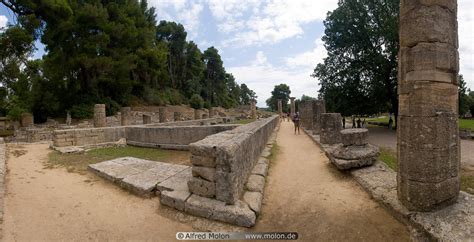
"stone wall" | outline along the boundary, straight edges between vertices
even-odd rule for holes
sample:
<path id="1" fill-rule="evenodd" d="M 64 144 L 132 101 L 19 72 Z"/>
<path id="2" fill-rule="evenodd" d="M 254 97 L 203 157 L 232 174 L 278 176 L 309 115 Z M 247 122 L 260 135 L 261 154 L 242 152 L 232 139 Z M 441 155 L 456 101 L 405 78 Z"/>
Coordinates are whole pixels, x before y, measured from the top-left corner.
<path id="1" fill-rule="evenodd" d="M 179 122 L 157 123 L 149 125 L 131 126 L 104 127 L 98 128 L 70 129 L 49 131 L 52 137 L 48 139 L 53 141 L 53 146 L 57 147 L 74 146 L 79 146 L 94 145 L 106 143 L 117 142 L 122 138 L 126 138 L 126 134 L 125 132 L 126 128 L 135 127 L 162 127 L 171 126 L 175 127 L 179 126 L 208 125 L 221 123 L 225 122 L 223 118 L 214 118 L 216 119 L 193 120 Z M 28 141 L 32 143 L 36 141 Z"/>
<path id="2" fill-rule="evenodd" d="M 245 183 L 259 156 L 264 149 L 269 138 L 275 128 L 279 122 L 279 116 L 272 116 L 272 117 L 258 120 L 249 124 L 238 127 L 232 130 L 219 133 L 208 137 L 200 141 L 190 144 L 190 150 L 192 154 L 191 161 L 193 165 L 193 178 L 188 182 L 188 186 L 191 193 L 205 197 L 214 198 L 229 204 L 233 204 L 239 199 L 242 194 Z"/>
<path id="3" fill-rule="evenodd" d="M 238 125 L 209 125 L 204 126 L 167 126 L 161 127 L 157 126 L 153 127 L 152 126 L 142 127 L 126 127 L 126 136 L 127 144 L 146 147 L 159 147 L 162 145 L 167 145 L 167 147 L 172 147 L 169 145 L 176 145 L 176 149 L 182 146 L 186 146 L 191 143 L 201 140 L 210 135 L 236 128 Z"/>
<path id="4" fill-rule="evenodd" d="M 301 119 L 301 123 L 304 128 L 308 130 L 311 130 L 316 133 L 319 133 L 321 129 L 321 114 L 326 112 L 325 111 L 325 104 L 323 100 L 313 100 L 309 101 L 300 102 L 299 109 Z"/>
<path id="5" fill-rule="evenodd" d="M 125 137 L 125 129 L 124 125 L 119 127 L 112 127 L 92 128 L 82 129 L 60 130 L 53 131 L 53 146 L 57 147 L 74 146 L 78 146 L 95 145 L 99 144 L 116 142 Z"/>

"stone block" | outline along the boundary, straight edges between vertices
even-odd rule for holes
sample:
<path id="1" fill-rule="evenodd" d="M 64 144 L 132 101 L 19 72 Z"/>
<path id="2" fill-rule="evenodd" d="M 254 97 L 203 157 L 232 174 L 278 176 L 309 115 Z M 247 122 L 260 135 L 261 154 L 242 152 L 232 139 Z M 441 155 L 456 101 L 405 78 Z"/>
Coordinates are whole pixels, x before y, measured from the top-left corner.
<path id="1" fill-rule="evenodd" d="M 460 185 L 460 178 L 458 177 L 449 178 L 441 182 L 433 183 L 429 183 L 413 181 L 403 177 L 403 173 L 399 173 L 397 178 L 398 186 L 398 196 L 404 203 L 408 210 L 425 211 L 431 211 L 435 209 L 443 208 L 456 202 L 459 193 Z"/>
<path id="2" fill-rule="evenodd" d="M 265 185 L 265 178 L 259 175 L 250 175 L 247 182 L 245 186 L 248 191 L 259 192 L 263 194 Z"/>
<path id="3" fill-rule="evenodd" d="M 216 183 L 207 181 L 203 179 L 202 179 L 194 177 L 188 181 L 188 187 L 190 192 L 197 195 L 211 198 L 216 196 Z"/>
<path id="4" fill-rule="evenodd" d="M 406 66 L 405 73 L 408 73 L 414 71 L 429 71 L 431 72 L 442 71 L 446 73 L 457 73 L 459 69 L 459 59 L 457 50 L 452 46 L 445 43 L 433 43 L 419 43 L 411 48 L 401 48 L 404 57 L 403 61 Z M 421 79 L 424 80 L 433 80 L 431 79 Z"/>
<path id="5" fill-rule="evenodd" d="M 202 178 L 208 181 L 214 182 L 215 181 L 216 169 L 214 168 L 205 167 L 193 166 L 192 169 L 192 176 Z"/>
<path id="6" fill-rule="evenodd" d="M 351 146 L 353 145 L 360 146 L 368 144 L 368 130 L 366 129 L 345 129 L 341 131 L 340 130 L 342 142 L 344 146 Z"/>
<path id="7" fill-rule="evenodd" d="M 252 169 L 252 174 L 264 176 L 262 177 L 266 177 L 268 172 L 268 166 L 267 164 L 257 163 L 254 167 L 253 171 Z"/>
<path id="8" fill-rule="evenodd" d="M 157 189 L 159 191 L 189 191 L 188 185 L 188 181 L 191 180 L 192 176 L 192 169 L 193 168 L 189 167 L 184 170 L 159 183 L 158 182 Z"/>
<path id="9" fill-rule="evenodd" d="M 214 167 L 216 166 L 216 162 L 214 157 L 200 156 L 196 155 L 192 155 L 191 158 L 191 162 L 193 165 L 200 166 L 210 167 Z"/>
<path id="10" fill-rule="evenodd" d="M 322 114 L 321 115 L 321 122 L 320 139 L 321 143 L 326 144 L 336 144 L 341 142 L 341 136 L 340 132 L 342 129 L 342 116 L 338 113 L 324 113 Z"/>
<path id="11" fill-rule="evenodd" d="M 250 209 L 251 209 L 258 215 L 260 214 L 262 205 L 263 196 L 261 193 L 257 192 L 250 192 L 248 191 L 244 193 L 243 197 L 243 201 L 249 205 Z"/>
<path id="12" fill-rule="evenodd" d="M 185 204 L 185 212 L 197 216 L 207 218 L 224 222 L 244 227 L 251 227 L 255 225 L 256 217 L 255 213 L 248 207 L 248 205 L 238 200 L 234 205 L 226 205 L 224 202 L 195 195 L 191 195 L 187 200 Z"/>
<path id="13" fill-rule="evenodd" d="M 160 195 L 160 200 L 161 204 L 174 208 L 180 211 L 185 211 L 185 203 L 187 199 L 192 195 L 189 191 L 162 191 Z"/>

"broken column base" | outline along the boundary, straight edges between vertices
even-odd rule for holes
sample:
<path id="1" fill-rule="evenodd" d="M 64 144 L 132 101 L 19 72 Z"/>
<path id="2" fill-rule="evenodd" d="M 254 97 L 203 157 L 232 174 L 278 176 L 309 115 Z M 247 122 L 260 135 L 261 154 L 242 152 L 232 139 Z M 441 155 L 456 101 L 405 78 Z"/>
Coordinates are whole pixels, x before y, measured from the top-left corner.
<path id="1" fill-rule="evenodd" d="M 348 146 L 338 145 L 329 150 L 328 155 L 331 162 L 340 170 L 344 170 L 361 167 L 373 165 L 377 159 L 379 154 L 379 148 L 370 144 L 360 146 Z"/>

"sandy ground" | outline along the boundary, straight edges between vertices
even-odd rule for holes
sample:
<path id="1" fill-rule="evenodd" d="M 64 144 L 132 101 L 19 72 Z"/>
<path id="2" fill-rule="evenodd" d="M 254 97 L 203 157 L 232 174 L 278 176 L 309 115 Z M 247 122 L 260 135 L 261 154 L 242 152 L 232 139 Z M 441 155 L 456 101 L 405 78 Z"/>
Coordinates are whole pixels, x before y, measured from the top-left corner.
<path id="1" fill-rule="evenodd" d="M 65 168 L 46 169 L 43 163 L 47 158 L 49 150 L 46 144 L 31 144 L 20 146 L 9 146 L 8 173 L 6 179 L 7 193 L 5 199 L 4 241 L 111 240 L 135 240 L 174 241 L 176 232 L 181 231 L 245 231 L 246 229 L 194 217 L 159 205 L 158 199 L 144 199 L 134 196 L 110 183 L 90 174 L 68 173 Z M 278 136 L 279 152 L 276 159 L 271 165 L 265 193 L 263 211 L 252 231 L 295 231 L 300 233 L 300 241 L 382 241 L 407 241 L 409 237 L 407 229 L 392 217 L 375 202 L 349 177 L 334 169 L 319 148 L 304 134 L 294 136 L 291 123 L 283 122 Z"/>
<path id="2" fill-rule="evenodd" d="M 369 127 L 369 142 L 373 144 L 378 146 L 387 148 L 392 150 L 396 152 L 397 146 L 397 142 L 396 131 L 383 127 Z M 461 163 L 466 167 L 470 168 L 474 170 L 474 140 L 465 140 L 461 139 Z"/>
<path id="3" fill-rule="evenodd" d="M 409 235 L 405 226 L 396 220 L 375 202 L 369 196 L 354 180 L 334 169 L 327 158 L 317 145 L 312 142 L 305 134 L 293 135 L 292 124 L 283 121 L 277 139 L 279 150 L 276 160 L 272 162 L 265 192 L 264 204 L 261 216 L 255 228 L 258 231 L 294 231 L 299 232 L 301 241 L 409 241 Z"/>

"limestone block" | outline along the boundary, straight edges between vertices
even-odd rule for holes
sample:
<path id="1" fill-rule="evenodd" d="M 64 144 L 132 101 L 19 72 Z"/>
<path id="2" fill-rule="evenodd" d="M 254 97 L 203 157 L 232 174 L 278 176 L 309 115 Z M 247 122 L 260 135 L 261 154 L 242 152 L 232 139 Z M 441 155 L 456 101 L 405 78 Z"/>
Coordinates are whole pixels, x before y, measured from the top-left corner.
<path id="1" fill-rule="evenodd" d="M 23 127 L 27 127 L 33 125 L 34 125 L 34 118 L 32 114 L 30 113 L 22 113 L 21 116 L 21 126 Z"/>
<path id="2" fill-rule="evenodd" d="M 258 175 L 262 175 L 260 176 L 266 177 L 268 172 L 268 166 L 267 164 L 257 163 L 254 167 L 252 171 L 252 174 Z"/>
<path id="3" fill-rule="evenodd" d="M 338 113 L 324 113 L 322 114 L 321 115 L 321 131 L 320 139 L 321 143 L 326 144 L 336 144 L 341 142 L 341 136 L 340 132 L 342 129 L 342 116 Z"/>
<path id="4" fill-rule="evenodd" d="M 191 157 L 191 163 L 194 165 L 199 166 L 214 167 L 216 166 L 215 159 L 214 157 L 210 157 L 193 155 Z"/>
<path id="5" fill-rule="evenodd" d="M 190 192 L 197 195 L 210 198 L 215 197 L 216 193 L 216 183 L 207 181 L 199 178 L 193 177 L 188 182 L 188 187 Z"/>
<path id="6" fill-rule="evenodd" d="M 193 166 L 192 169 L 192 175 L 195 177 L 199 177 L 205 179 L 205 180 L 214 182 L 215 181 L 216 169 L 214 168 L 205 167 Z"/>
<path id="7" fill-rule="evenodd" d="M 248 204 L 249 207 L 258 215 L 259 215 L 261 210 L 262 204 L 263 196 L 261 193 L 257 192 L 250 192 L 248 191 L 244 193 L 243 197 L 243 201 Z"/>
<path id="8" fill-rule="evenodd" d="M 254 212 L 248 207 L 248 205 L 238 200 L 235 205 L 226 205 L 224 202 L 195 195 L 191 195 L 187 200 L 185 204 L 185 211 L 190 214 L 202 217 L 220 221 L 240 226 L 247 227 L 251 227 L 255 225 L 256 216 Z"/>
<path id="9" fill-rule="evenodd" d="M 415 46 L 411 48 L 402 48 L 403 56 L 404 54 L 406 68 L 405 72 L 418 71 L 431 71 L 442 70 L 445 72 L 456 73 L 459 69 L 459 59 L 457 50 L 452 46 L 445 43 L 420 43 Z M 426 80 L 433 80 L 431 79 L 423 79 Z"/>
<path id="10" fill-rule="evenodd" d="M 187 199 L 192 195 L 189 191 L 162 191 L 160 195 L 160 200 L 161 204 L 174 208 L 180 211 L 185 211 L 185 203 Z"/>
<path id="11" fill-rule="evenodd" d="M 345 129 L 341 131 L 340 130 L 343 145 L 345 146 L 349 146 L 354 145 L 359 146 L 368 144 L 368 130 L 366 129 L 362 129 L 358 128 L 360 129 Z"/>
<path id="12" fill-rule="evenodd" d="M 456 114 L 458 110 L 457 104 L 458 100 L 458 94 L 457 87 L 450 83 L 428 82 L 406 82 L 400 84 L 399 99 L 399 115 L 404 116 L 436 116 L 439 112 Z"/>
<path id="13" fill-rule="evenodd" d="M 263 193 L 264 191 L 265 182 L 265 178 L 259 175 L 250 175 L 246 184 L 246 189 L 249 191 L 251 191 Z"/>
<path id="14" fill-rule="evenodd" d="M 151 124 L 152 122 L 152 116 L 148 115 L 143 114 L 145 115 L 142 116 L 143 120 L 143 124 Z"/>
<path id="15" fill-rule="evenodd" d="M 121 110 L 121 125 L 123 126 L 130 125 L 131 123 L 131 108 L 129 107 L 122 107 Z"/>

